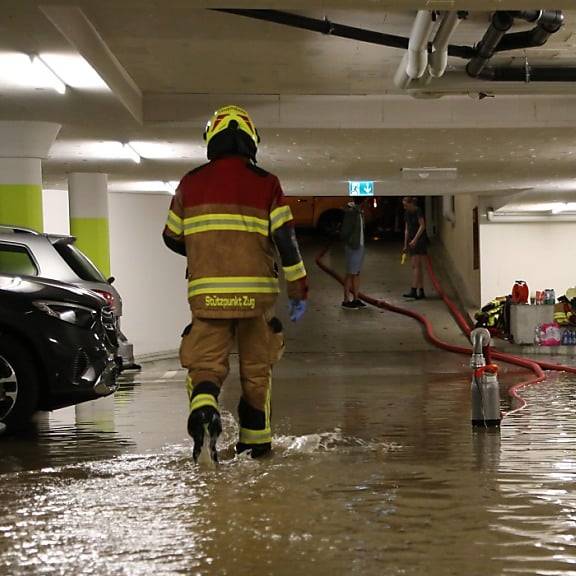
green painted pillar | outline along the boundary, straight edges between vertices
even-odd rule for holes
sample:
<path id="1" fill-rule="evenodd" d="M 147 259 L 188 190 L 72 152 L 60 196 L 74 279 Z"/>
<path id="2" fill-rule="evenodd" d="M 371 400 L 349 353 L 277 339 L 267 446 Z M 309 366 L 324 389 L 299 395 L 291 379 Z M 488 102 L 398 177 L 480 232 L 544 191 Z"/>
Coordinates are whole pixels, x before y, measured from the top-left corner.
<path id="1" fill-rule="evenodd" d="M 43 232 L 42 186 L 42 158 L 46 157 L 52 144 L 58 133 L 60 125 L 51 123 L 7 121 L 0 123 L 0 224 L 29 228 Z"/>
<path id="2" fill-rule="evenodd" d="M 77 238 L 76 245 L 87 255 L 106 278 L 110 277 L 110 254 L 109 239 L 108 206 L 107 175 L 95 173 L 71 173 L 68 179 L 70 211 L 70 233 Z"/>

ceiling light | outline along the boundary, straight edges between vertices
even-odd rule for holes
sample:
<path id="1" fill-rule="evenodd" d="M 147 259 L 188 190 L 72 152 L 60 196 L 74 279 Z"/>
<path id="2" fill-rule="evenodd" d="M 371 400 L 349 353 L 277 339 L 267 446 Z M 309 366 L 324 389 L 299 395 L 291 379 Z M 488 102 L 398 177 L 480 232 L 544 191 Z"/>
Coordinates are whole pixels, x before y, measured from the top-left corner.
<path id="1" fill-rule="evenodd" d="M 550 210 L 552 214 L 559 214 L 565 212 L 572 212 L 576 211 L 576 202 L 566 203 L 559 202 L 552 204 Z"/>
<path id="2" fill-rule="evenodd" d="M 123 145 L 123 150 L 127 157 L 136 163 L 140 164 L 141 160 L 141 157 L 131 145 L 127 143 Z"/>
<path id="3" fill-rule="evenodd" d="M 173 195 L 179 183 L 178 181 L 158 181 L 123 181 L 119 182 L 115 181 L 109 181 L 108 189 L 111 192 L 154 193 L 169 193 Z"/>
<path id="4" fill-rule="evenodd" d="M 92 90 L 110 90 L 107 85 L 94 69 L 83 57 L 78 54 L 64 54 L 42 53 L 38 56 L 44 64 L 63 82 L 68 86 L 79 89 Z"/>
<path id="5" fill-rule="evenodd" d="M 205 145 L 196 143 L 192 141 L 175 142 L 155 141 L 130 141 L 129 143 L 132 147 L 142 158 L 163 160 L 162 159 L 174 160 L 183 159 L 197 161 L 205 161 L 206 155 L 206 150 Z"/>
<path id="6" fill-rule="evenodd" d="M 0 86 L 15 87 L 34 89 L 53 89 L 59 93 L 64 94 L 66 90 L 66 84 L 37 56 L 31 56 L 21 53 L 0 53 Z"/>
<path id="7" fill-rule="evenodd" d="M 424 167 L 420 168 L 402 168 L 401 170 L 402 178 L 410 180 L 452 180 L 457 178 L 458 173 L 458 169 L 454 167 L 447 168 L 429 167 Z"/>
<path id="8" fill-rule="evenodd" d="M 44 62 L 40 56 L 31 56 L 33 74 L 34 73 L 40 78 L 45 77 L 51 88 L 52 88 L 57 92 L 64 95 L 66 91 L 66 85 L 52 69 Z"/>

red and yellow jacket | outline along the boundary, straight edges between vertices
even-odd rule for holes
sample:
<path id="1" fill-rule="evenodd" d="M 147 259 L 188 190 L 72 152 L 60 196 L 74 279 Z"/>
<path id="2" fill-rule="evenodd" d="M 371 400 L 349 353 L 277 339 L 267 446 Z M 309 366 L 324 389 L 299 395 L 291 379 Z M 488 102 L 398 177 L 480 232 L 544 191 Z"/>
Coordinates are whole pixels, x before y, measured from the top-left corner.
<path id="1" fill-rule="evenodd" d="M 242 156 L 230 156 L 214 160 L 188 173 L 181 181 L 171 204 L 163 236 L 165 243 L 172 250 L 188 257 L 188 297 L 193 314 L 200 318 L 237 318 L 258 316 L 273 306 L 279 292 L 278 269 L 275 260 L 275 246 L 279 253 L 289 296 L 293 299 L 306 299 L 308 289 L 306 272 L 295 236 L 292 213 L 287 205 L 277 177 L 255 166 Z"/>

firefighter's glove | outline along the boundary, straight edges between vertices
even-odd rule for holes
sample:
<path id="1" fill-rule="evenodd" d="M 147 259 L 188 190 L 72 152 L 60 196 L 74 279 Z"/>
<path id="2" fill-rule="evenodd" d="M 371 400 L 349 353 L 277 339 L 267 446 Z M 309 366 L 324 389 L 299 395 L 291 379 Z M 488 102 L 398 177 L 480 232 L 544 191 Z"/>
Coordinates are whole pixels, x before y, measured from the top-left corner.
<path id="1" fill-rule="evenodd" d="M 300 320 L 303 316 L 307 308 L 307 300 L 290 299 L 289 304 L 289 315 L 291 321 L 296 322 Z"/>

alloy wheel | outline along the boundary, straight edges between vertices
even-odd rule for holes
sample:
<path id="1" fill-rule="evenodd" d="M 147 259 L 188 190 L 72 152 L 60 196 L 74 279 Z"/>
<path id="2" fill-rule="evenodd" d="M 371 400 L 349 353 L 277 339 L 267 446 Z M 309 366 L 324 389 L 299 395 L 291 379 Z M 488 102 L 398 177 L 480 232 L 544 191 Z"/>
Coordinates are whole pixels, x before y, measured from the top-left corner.
<path id="1" fill-rule="evenodd" d="M 18 380 L 14 369 L 8 360 L 0 354 L 0 421 L 4 420 L 10 413 L 16 404 L 19 389 L 18 384 Z"/>

